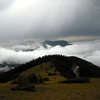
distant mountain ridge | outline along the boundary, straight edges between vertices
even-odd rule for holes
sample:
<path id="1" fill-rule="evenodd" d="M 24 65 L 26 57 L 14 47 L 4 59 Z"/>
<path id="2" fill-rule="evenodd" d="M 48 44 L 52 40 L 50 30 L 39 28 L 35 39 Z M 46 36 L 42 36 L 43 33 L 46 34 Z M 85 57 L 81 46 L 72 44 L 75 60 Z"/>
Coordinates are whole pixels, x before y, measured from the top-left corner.
<path id="1" fill-rule="evenodd" d="M 63 40 L 57 40 L 55 41 L 47 40 L 43 42 L 42 43 L 45 48 L 47 46 L 45 45 L 55 46 L 59 45 L 63 47 L 69 45 L 71 45 L 71 43 Z"/>
<path id="2" fill-rule="evenodd" d="M 9 64 L 5 62 L 1 64 L 0 65 L 0 72 L 5 72 L 15 68 L 21 65 L 22 64 Z"/>

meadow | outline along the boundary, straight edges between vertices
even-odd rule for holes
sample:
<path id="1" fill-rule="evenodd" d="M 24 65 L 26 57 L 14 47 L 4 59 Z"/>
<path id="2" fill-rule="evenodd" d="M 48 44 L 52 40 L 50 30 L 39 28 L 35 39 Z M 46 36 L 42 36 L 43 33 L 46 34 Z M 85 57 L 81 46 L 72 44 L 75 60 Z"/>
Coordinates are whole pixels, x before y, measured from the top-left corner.
<path id="1" fill-rule="evenodd" d="M 69 83 L 71 84 L 65 83 L 58 83 L 54 81 L 49 81 L 42 84 L 39 84 L 35 85 L 35 90 L 36 90 L 35 92 L 27 91 L 21 91 L 15 90 L 17 91 L 12 91 L 11 88 L 17 86 L 13 84 L 9 84 L 12 82 L 4 83 L 0 83 L 0 100 L 100 100 L 100 81 L 99 77 L 97 80 L 96 78 L 94 79 L 92 78 L 90 83 Z"/>

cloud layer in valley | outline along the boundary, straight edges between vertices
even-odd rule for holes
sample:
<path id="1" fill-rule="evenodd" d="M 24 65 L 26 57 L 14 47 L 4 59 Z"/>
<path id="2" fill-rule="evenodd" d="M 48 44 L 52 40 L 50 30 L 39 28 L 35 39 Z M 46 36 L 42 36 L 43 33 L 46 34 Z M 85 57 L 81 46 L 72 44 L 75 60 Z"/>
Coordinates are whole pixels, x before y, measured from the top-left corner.
<path id="1" fill-rule="evenodd" d="M 69 45 L 65 47 L 57 46 L 54 47 L 48 46 L 48 48 L 43 48 L 45 47 L 41 46 L 35 50 L 33 51 L 24 51 L 19 49 L 19 51 L 15 51 L 14 48 L 9 48 L 9 49 L 4 47 L 0 47 L 0 64 L 4 63 L 2 62 L 7 62 L 8 64 L 12 64 L 10 63 L 15 64 L 13 63 L 18 64 L 22 64 L 27 62 L 33 59 L 35 59 L 39 57 L 41 57 L 45 55 L 61 54 L 63 55 L 70 56 L 76 56 L 92 62 L 93 63 L 99 66 L 100 66 L 100 40 L 94 40 L 96 41 L 75 42 L 74 41 L 73 45 Z M 31 48 L 31 46 L 27 45 L 23 47 L 25 48 L 28 49 L 28 47 Z M 19 47 L 18 46 L 16 47 L 20 48 L 20 44 Z M 22 48 L 22 45 L 21 46 Z"/>

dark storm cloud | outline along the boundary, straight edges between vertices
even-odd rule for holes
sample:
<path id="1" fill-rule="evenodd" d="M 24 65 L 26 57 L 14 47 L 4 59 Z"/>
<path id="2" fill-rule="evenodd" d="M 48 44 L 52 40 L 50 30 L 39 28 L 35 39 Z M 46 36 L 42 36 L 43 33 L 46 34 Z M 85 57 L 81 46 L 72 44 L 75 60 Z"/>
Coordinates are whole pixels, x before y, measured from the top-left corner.
<path id="1" fill-rule="evenodd" d="M 95 36 L 100 35 L 100 0 L 3 0 L 1 1 L 0 2 L 0 8 L 2 8 L 0 14 L 0 39 L 7 40 L 5 39 L 24 38 L 28 38 L 32 37 L 37 38 L 54 38 L 70 36 L 91 36 L 91 35 Z"/>

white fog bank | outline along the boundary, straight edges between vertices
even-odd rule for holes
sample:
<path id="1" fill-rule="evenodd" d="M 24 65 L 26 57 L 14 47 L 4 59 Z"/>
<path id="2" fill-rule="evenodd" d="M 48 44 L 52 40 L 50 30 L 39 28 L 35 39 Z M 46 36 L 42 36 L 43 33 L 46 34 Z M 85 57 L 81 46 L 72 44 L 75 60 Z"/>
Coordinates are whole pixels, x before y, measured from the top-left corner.
<path id="1" fill-rule="evenodd" d="M 14 49 L 10 48 L 9 49 L 4 47 L 0 47 L 0 64 L 4 63 L 2 62 L 13 63 L 22 64 L 32 60 L 33 59 L 37 59 L 35 58 L 41 57 L 45 55 L 61 54 L 63 55 L 70 56 L 76 56 L 82 58 L 91 62 L 95 64 L 96 65 L 100 66 L 100 40 L 94 40 L 96 41 L 91 41 L 79 42 L 75 42 L 71 44 L 73 45 L 64 46 L 66 47 L 56 46 L 54 47 L 48 46 L 48 48 L 43 48 L 45 47 L 41 46 L 35 50 L 33 51 L 15 51 Z M 30 45 L 26 45 L 26 47 L 28 46 Z M 19 47 L 17 48 L 20 48 L 20 44 Z M 21 46 L 22 48 L 22 45 Z M 24 47 L 25 49 L 25 46 Z"/>

